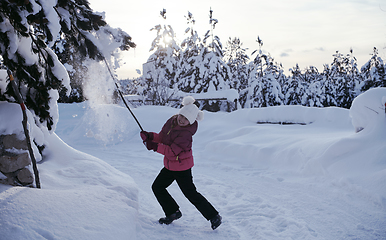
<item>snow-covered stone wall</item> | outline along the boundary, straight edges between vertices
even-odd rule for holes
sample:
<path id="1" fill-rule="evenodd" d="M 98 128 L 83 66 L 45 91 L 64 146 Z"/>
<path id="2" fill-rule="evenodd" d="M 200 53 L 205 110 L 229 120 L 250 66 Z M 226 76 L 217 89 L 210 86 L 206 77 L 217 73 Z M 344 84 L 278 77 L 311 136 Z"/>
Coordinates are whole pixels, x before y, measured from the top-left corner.
<path id="1" fill-rule="evenodd" d="M 32 174 L 28 167 L 31 163 L 31 161 L 28 152 L 28 148 L 27 143 L 25 139 L 21 139 L 15 134 L 8 134 L 4 135 L 0 135 L 0 171 L 3 176 L 0 176 L 0 182 L 11 185 L 27 185 L 32 184 L 34 179 Z"/>
<path id="2" fill-rule="evenodd" d="M 12 185 L 22 185 L 27 186 L 32 184 L 34 179 L 33 174 L 28 148 L 23 129 L 22 122 L 22 111 L 20 108 L 19 104 L 4 102 L 6 101 L 0 101 L 0 183 Z M 32 136 L 36 136 L 37 125 L 32 125 L 33 121 L 29 121 L 28 124 Z M 37 138 L 31 138 L 35 143 Z M 39 160 L 41 159 L 39 155 Z"/>

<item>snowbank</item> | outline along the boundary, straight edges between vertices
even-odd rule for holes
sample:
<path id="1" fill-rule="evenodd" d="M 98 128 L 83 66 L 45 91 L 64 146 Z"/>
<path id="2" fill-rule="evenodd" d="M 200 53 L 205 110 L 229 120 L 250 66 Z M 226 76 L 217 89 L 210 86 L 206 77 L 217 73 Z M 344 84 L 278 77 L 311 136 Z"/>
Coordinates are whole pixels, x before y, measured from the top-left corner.
<path id="1" fill-rule="evenodd" d="M 350 115 L 352 119 L 352 123 L 356 130 L 358 132 L 368 127 L 367 131 L 378 131 L 377 127 L 378 128 L 385 124 L 386 88 L 375 88 L 367 91 L 363 93 L 354 99 L 352 106 L 350 110 Z"/>
<path id="2" fill-rule="evenodd" d="M 15 187 L 0 185 L 0 209 L 1 213 L 0 226 L 0 239 L 120 239 L 127 239 L 127 236 L 131 236 L 135 239 L 138 206 L 137 187 L 132 178 L 116 169 L 99 159 L 71 148 L 54 134 L 48 140 L 49 144 L 46 149 L 45 161 L 38 165 L 42 189 Z"/>
<path id="3" fill-rule="evenodd" d="M 385 239 L 386 199 L 386 136 L 386 127 L 384 109 L 376 114 L 361 106 L 373 99 L 377 106 L 384 104 L 384 93 L 369 93 L 355 100 L 351 110 L 336 108 L 310 108 L 298 106 L 285 106 L 256 109 L 243 109 L 232 112 L 205 112 L 205 119 L 199 123 L 199 128 L 194 138 L 193 150 L 195 161 L 194 173 L 196 186 L 219 210 L 225 220 L 218 230 L 212 232 L 210 225 L 184 197 L 175 185 L 170 186 L 170 191 L 182 208 L 183 217 L 169 226 L 161 226 L 156 221 L 163 213 L 151 191 L 151 183 L 162 166 L 162 155 L 146 150 L 139 137 L 139 127 L 125 107 L 105 104 L 59 104 L 60 119 L 56 133 L 46 138 L 47 144 L 44 159 L 38 166 L 41 176 L 42 189 L 19 188 L 0 185 L 0 239 L 181 239 L 266 239 Z M 174 108 L 158 106 L 143 106 L 132 110 L 146 131 L 159 131 L 166 120 L 179 110 Z M 19 112 L 17 104 L 7 111 Z M 357 133 L 354 127 L 361 126 L 365 129 Z M 0 125 L 13 124 L 0 121 Z M 82 151 L 75 150 L 66 143 Z"/>

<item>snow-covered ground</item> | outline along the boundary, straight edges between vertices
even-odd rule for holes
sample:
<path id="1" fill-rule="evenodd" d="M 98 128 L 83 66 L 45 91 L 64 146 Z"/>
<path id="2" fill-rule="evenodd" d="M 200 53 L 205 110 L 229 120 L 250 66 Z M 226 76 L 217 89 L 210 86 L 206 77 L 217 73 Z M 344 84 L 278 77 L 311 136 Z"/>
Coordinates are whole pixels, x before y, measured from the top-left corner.
<path id="1" fill-rule="evenodd" d="M 223 218 L 223 224 L 215 231 L 211 230 L 210 225 L 181 193 L 175 183 L 168 189 L 180 205 L 184 217 L 168 226 L 160 225 L 156 221 L 164 215 L 149 187 L 162 167 L 162 155 L 146 150 L 139 136 L 139 129 L 127 109 L 116 105 L 100 105 L 88 103 L 72 104 L 59 104 L 60 119 L 55 133 L 49 137 L 45 158 L 38 164 L 42 189 L 15 187 L 0 185 L 0 239 L 128 239 L 132 240 L 165 239 L 247 239 L 386 239 L 386 122 L 384 105 L 386 93 L 382 88 L 357 99 L 351 111 L 338 108 L 315 109 L 298 106 L 286 106 L 257 109 L 244 109 L 229 113 L 221 112 L 215 113 L 205 112 L 205 119 L 199 123 L 199 129 L 194 138 L 193 148 L 195 160 L 193 171 L 194 180 L 198 189 L 219 211 Z M 156 106 L 145 106 L 132 109 L 146 131 L 159 131 L 166 120 L 179 109 Z M 266 121 L 303 123 L 290 125 L 270 124 L 256 124 Z M 356 134 L 355 129 L 365 128 Z M 352 124 L 351 116 L 356 119 Z"/>

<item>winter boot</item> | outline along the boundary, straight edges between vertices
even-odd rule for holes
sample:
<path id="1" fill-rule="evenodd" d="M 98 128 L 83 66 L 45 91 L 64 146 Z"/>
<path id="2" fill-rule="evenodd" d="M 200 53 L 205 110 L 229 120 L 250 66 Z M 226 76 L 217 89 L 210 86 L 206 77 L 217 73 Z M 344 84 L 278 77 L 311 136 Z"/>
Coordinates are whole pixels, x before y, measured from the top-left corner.
<path id="1" fill-rule="evenodd" d="M 160 224 L 164 224 L 168 225 L 172 223 L 173 221 L 178 219 L 181 218 L 182 214 L 178 209 L 176 212 L 170 215 L 163 218 L 160 218 L 159 221 Z"/>
<path id="2" fill-rule="evenodd" d="M 220 226 L 222 219 L 222 218 L 219 214 L 214 217 L 215 218 L 210 219 L 212 229 L 214 230 L 218 227 Z"/>

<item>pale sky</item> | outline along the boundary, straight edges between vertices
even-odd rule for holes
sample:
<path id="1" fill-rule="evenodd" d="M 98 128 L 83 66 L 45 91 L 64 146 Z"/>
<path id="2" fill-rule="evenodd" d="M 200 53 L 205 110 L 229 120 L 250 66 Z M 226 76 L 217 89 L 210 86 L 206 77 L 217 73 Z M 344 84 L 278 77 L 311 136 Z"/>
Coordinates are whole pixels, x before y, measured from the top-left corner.
<path id="1" fill-rule="evenodd" d="M 149 52 L 152 42 L 156 36 L 156 32 L 149 29 L 159 24 L 168 24 L 174 29 L 177 39 L 182 40 L 186 37 L 183 33 L 188 26 L 185 17 L 191 11 L 196 21 L 195 28 L 201 38 L 210 29 L 209 20 L 209 9 L 213 9 L 213 18 L 219 20 L 214 32 L 220 39 L 225 49 L 227 39 L 236 37 L 240 38 L 244 48 L 248 48 L 247 53 L 252 59 L 251 52 L 259 48 L 256 40 L 258 35 L 263 41 L 263 52 L 269 52 L 276 61 L 282 63 L 286 73 L 298 63 L 301 70 L 311 65 L 318 68 L 319 72 L 323 72 L 323 64 L 331 64 L 336 51 L 347 55 L 351 47 L 360 67 L 369 60 L 375 46 L 379 51 L 379 55 L 386 62 L 386 0 L 277 0 L 273 1 L 251 0 L 226 1 L 222 0 L 198 0 L 194 1 L 174 0 L 147 0 L 142 1 L 102 0 L 89 0 L 90 6 L 94 11 L 105 12 L 106 21 L 110 26 L 122 29 L 129 34 L 138 47 L 122 55 L 125 64 L 117 71 L 119 79 L 138 77 L 137 69 L 142 70 L 142 64 L 146 62 L 151 53 Z M 163 20 L 159 14 L 162 9 L 166 9 L 167 21 Z"/>

